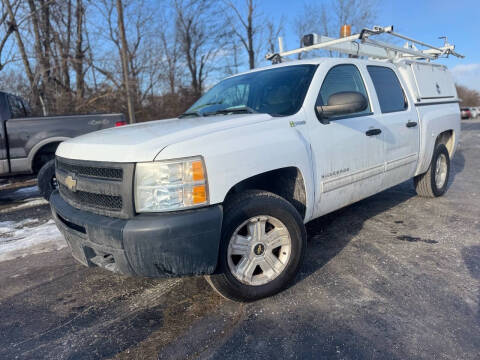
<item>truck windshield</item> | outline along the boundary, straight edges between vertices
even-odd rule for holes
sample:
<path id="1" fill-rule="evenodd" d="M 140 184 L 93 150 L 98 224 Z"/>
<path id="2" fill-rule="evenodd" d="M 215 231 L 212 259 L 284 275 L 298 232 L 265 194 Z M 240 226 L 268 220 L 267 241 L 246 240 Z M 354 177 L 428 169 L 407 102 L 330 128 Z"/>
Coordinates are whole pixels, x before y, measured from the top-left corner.
<path id="1" fill-rule="evenodd" d="M 273 116 L 285 116 L 294 114 L 300 109 L 317 65 L 293 65 L 260 71 L 232 77 L 224 80 L 213 87 L 187 110 L 182 116 L 203 116 L 241 112 L 254 113 L 267 113 Z"/>

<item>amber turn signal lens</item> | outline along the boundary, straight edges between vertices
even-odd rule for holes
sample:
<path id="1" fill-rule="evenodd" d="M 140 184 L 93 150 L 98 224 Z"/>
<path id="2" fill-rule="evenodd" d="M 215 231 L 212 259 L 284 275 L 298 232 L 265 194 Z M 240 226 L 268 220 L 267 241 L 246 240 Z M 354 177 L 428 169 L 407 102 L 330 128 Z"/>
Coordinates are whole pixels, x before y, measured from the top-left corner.
<path id="1" fill-rule="evenodd" d="M 205 180 L 205 176 L 202 162 L 200 161 L 195 161 L 191 163 L 192 169 L 192 177 L 193 181 L 203 181 Z"/>
<path id="2" fill-rule="evenodd" d="M 204 185 L 195 185 L 197 186 L 193 186 L 192 191 L 193 204 L 199 204 L 203 203 L 207 201 L 206 186 Z"/>

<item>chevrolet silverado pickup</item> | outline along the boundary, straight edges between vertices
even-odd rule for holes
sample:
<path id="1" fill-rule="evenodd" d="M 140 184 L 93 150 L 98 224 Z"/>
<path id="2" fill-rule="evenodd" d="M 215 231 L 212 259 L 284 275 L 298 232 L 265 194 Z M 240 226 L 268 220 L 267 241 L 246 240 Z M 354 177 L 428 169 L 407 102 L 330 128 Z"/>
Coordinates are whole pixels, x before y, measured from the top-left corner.
<path id="1" fill-rule="evenodd" d="M 59 116 L 32 117 L 29 105 L 22 98 L 0 91 L 0 177 L 7 178 L 12 178 L 20 174 L 38 174 L 38 185 L 43 196 L 47 199 L 55 186 L 54 171 L 54 154 L 59 143 L 67 139 L 90 132 L 111 127 L 125 124 L 124 114 L 106 114 Z"/>
<path id="2" fill-rule="evenodd" d="M 239 301 L 251 301 L 277 293 L 286 287 L 297 274 L 306 250 L 305 223 L 413 178 L 415 188 L 419 196 L 438 197 L 447 192 L 451 159 L 454 155 L 460 136 L 460 111 L 454 82 L 445 66 L 408 58 L 391 61 L 348 58 L 317 58 L 285 62 L 230 77 L 213 87 L 179 118 L 151 122 L 104 130 L 62 142 L 56 150 L 56 176 L 60 187 L 50 198 L 53 216 L 77 260 L 88 266 L 99 266 L 114 272 L 133 276 L 156 277 L 204 275 L 215 290 L 227 298 Z"/>

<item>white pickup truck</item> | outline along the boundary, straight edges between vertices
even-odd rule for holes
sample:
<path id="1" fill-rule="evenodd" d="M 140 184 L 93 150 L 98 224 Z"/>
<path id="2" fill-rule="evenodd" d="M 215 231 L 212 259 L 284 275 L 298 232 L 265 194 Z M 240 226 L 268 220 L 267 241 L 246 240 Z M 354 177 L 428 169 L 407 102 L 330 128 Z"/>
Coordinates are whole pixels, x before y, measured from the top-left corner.
<path id="1" fill-rule="evenodd" d="M 460 135 L 460 112 L 454 82 L 444 66 L 414 60 L 374 61 L 349 58 L 319 58 L 282 63 L 227 78 L 213 87 L 179 118 L 103 130 L 63 142 L 56 151 L 56 172 L 59 188 L 50 198 L 53 215 L 77 260 L 88 266 L 100 266 L 119 273 L 146 277 L 205 275 L 210 284 L 222 295 L 233 300 L 252 301 L 281 291 L 296 276 L 306 249 L 306 234 L 304 223 L 413 178 L 417 194 L 432 197 L 442 196 L 447 189 L 450 166 Z"/>

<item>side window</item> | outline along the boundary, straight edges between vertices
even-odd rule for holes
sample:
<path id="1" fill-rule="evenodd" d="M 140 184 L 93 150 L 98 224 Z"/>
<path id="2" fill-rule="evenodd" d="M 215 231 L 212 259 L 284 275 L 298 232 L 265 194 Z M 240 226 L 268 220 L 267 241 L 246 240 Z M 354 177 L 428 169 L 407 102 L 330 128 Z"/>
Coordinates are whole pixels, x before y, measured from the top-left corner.
<path id="1" fill-rule="evenodd" d="M 361 75 L 357 67 L 352 64 L 343 64 L 332 67 L 326 75 L 320 90 L 317 100 L 316 105 L 327 105 L 329 97 L 335 93 L 344 92 L 359 92 L 366 97 L 368 104 L 367 108 L 361 112 L 349 115 L 352 116 L 371 113 L 370 105 L 368 99 L 368 95 Z"/>
<path id="2" fill-rule="evenodd" d="M 11 116 L 13 118 L 18 118 L 25 117 L 25 113 L 22 102 L 16 97 L 9 94 L 8 98 L 9 106 L 10 104 Z"/>
<path id="3" fill-rule="evenodd" d="M 30 107 L 28 103 L 23 99 L 22 98 L 23 109 L 24 107 L 25 115 L 26 117 L 30 117 L 32 116 L 32 112 Z"/>
<path id="4" fill-rule="evenodd" d="M 392 69 L 380 66 L 366 66 L 375 88 L 382 113 L 398 112 L 407 109 L 408 105 L 405 94 L 395 73 Z"/>

